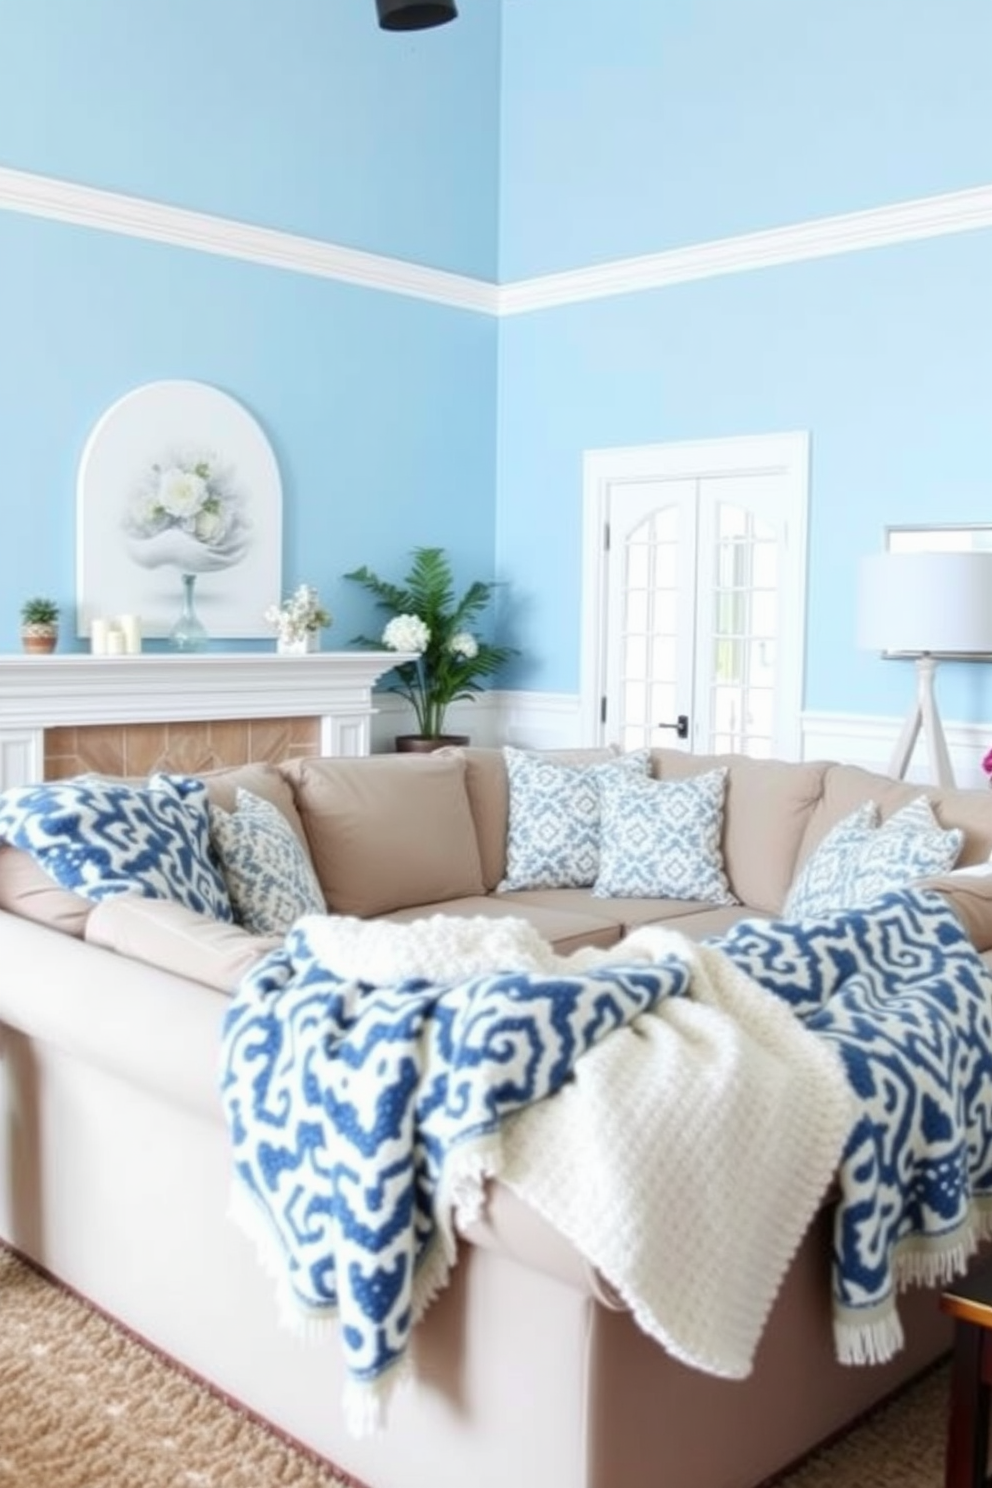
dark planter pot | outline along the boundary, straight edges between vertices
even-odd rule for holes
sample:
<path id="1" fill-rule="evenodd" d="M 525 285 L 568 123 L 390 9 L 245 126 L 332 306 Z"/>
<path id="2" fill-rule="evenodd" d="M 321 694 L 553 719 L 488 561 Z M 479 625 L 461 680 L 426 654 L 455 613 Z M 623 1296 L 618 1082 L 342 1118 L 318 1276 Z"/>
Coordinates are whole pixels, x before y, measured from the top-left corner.
<path id="1" fill-rule="evenodd" d="M 396 752 L 429 753 L 448 746 L 467 746 L 470 742 L 470 736 L 458 734 L 442 735 L 431 737 L 413 734 L 395 736 Z"/>

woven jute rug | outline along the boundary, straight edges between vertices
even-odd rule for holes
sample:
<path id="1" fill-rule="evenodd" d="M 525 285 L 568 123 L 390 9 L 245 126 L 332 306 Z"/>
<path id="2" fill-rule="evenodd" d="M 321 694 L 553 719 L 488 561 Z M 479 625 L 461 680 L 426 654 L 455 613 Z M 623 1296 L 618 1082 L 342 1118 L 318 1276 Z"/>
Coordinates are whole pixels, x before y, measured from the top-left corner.
<path id="1" fill-rule="evenodd" d="M 0 1488 L 354 1488 L 349 1483 L 191 1378 L 0 1246 Z M 941 1488 L 947 1401 L 947 1370 L 942 1366 L 840 1439 L 777 1481 L 777 1488 Z"/>

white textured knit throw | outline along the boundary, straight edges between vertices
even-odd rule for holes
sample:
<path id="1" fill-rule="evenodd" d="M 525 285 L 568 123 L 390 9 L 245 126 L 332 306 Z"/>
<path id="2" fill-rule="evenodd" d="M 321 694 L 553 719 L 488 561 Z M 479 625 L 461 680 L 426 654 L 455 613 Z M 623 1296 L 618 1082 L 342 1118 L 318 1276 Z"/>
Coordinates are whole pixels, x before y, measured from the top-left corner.
<path id="1" fill-rule="evenodd" d="M 698 946 L 677 932 L 648 927 L 633 934 L 610 954 L 630 961 L 642 953 L 648 960 L 676 948 L 692 963 L 692 998 L 668 998 L 589 1051 L 577 1064 L 572 1081 L 554 1097 L 513 1115 L 504 1126 L 500 1177 L 574 1243 L 627 1303 L 642 1328 L 683 1362 L 722 1377 L 744 1378 L 785 1272 L 831 1180 L 855 1115 L 855 1103 L 836 1053 L 714 947 Z"/>

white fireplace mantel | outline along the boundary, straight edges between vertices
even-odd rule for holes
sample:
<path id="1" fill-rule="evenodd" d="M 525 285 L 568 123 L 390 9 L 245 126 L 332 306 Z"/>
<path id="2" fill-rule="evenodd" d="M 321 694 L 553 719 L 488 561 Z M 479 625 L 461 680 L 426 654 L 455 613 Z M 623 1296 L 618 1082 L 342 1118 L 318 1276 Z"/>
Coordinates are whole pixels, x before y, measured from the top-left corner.
<path id="1" fill-rule="evenodd" d="M 0 789 L 42 779 L 45 729 L 61 726 L 301 717 L 320 718 L 322 754 L 356 755 L 369 753 L 373 686 L 391 667 L 414 658 L 404 653 L 355 650 L 321 652 L 300 656 L 254 653 L 147 654 L 119 656 L 79 654 L 42 656 L 0 655 Z"/>

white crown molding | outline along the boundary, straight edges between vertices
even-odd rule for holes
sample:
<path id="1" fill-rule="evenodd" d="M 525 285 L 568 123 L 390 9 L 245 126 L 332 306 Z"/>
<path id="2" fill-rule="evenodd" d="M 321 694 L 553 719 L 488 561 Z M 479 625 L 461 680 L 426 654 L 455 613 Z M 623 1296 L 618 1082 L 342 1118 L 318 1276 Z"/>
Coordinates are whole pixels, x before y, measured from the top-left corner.
<path id="1" fill-rule="evenodd" d="M 618 295 L 655 289 L 697 280 L 990 227 L 992 223 L 992 189 L 991 185 L 805 222 L 520 281 L 505 286 L 500 290 L 499 313 L 506 316 Z"/>
<path id="2" fill-rule="evenodd" d="M 0 208 L 259 264 L 479 312 L 495 313 L 499 304 L 496 286 L 484 281 L 310 238 L 57 179 L 0 167 Z"/>
<path id="3" fill-rule="evenodd" d="M 294 234 L 0 166 L 0 210 L 7 210 L 237 259 L 492 315 L 508 316 L 719 276 L 992 227 L 992 184 L 658 252 L 502 285 Z"/>

